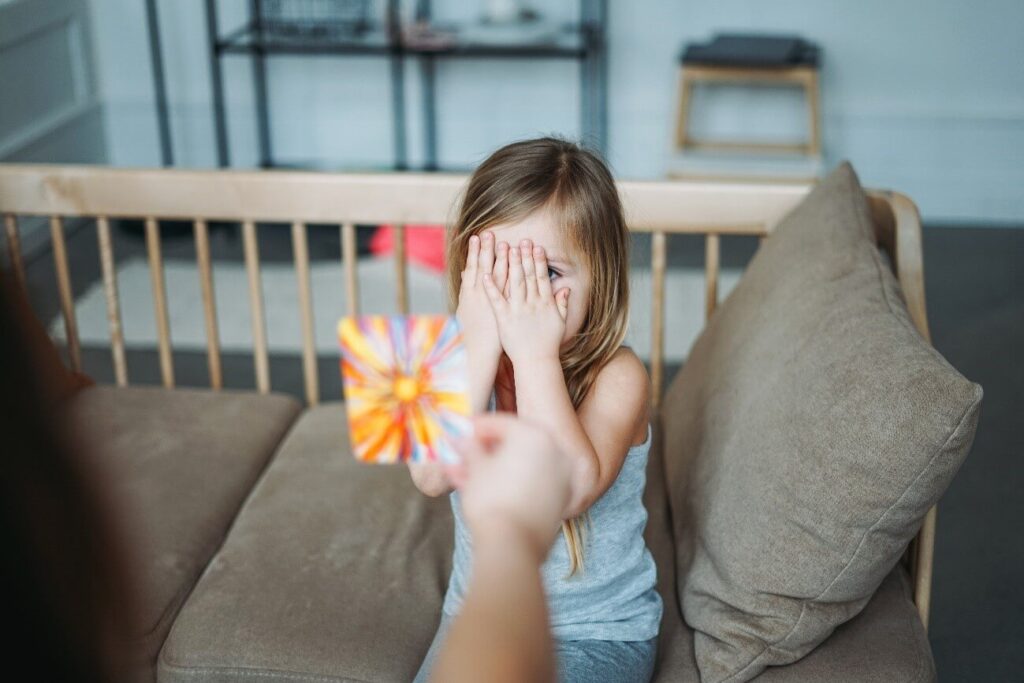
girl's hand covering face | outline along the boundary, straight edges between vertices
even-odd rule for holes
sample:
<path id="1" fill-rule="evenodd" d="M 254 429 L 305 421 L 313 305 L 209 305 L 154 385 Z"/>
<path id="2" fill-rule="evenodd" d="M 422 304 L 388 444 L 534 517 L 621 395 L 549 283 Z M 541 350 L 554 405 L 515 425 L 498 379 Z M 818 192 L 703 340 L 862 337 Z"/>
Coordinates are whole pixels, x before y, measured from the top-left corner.
<path id="1" fill-rule="evenodd" d="M 503 243 L 496 253 L 494 236 L 490 232 L 470 237 L 466 262 L 462 275 L 456 316 L 462 330 L 464 341 L 471 359 L 476 356 L 482 359 L 498 358 L 502 350 L 496 322 L 484 288 L 484 277 L 488 278 L 498 286 L 504 287 L 507 274 L 508 261 L 507 257 L 508 245 Z"/>
<path id="2" fill-rule="evenodd" d="M 570 290 L 565 287 L 553 293 L 545 251 L 542 247 L 533 245 L 530 240 L 523 240 L 519 247 L 509 247 L 507 259 L 507 297 L 502 295 L 503 285 L 497 282 L 494 272 L 483 274 L 483 285 L 496 321 L 500 345 L 515 365 L 538 360 L 558 359 L 560 346 L 565 333 Z"/>

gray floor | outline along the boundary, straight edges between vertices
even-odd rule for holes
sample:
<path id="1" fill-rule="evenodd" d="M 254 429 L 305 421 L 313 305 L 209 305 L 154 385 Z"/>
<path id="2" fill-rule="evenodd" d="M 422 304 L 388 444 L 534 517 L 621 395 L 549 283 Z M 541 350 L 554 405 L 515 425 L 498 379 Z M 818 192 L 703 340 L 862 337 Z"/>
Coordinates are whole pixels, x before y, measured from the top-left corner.
<path id="1" fill-rule="evenodd" d="M 957 369 L 984 387 L 985 397 L 974 450 L 940 505 L 934 581 L 934 600 L 930 636 L 942 681 L 1024 681 L 1024 544 L 1021 533 L 1024 516 L 1024 456 L 1017 430 L 1024 425 L 1024 367 L 1019 360 L 1024 344 L 1024 230 L 927 226 L 924 232 L 927 295 L 933 343 Z M 100 276 L 94 230 L 87 224 L 68 238 L 73 285 L 78 294 Z M 41 254 L 28 265 L 35 309 L 47 320 L 58 311 L 50 254 Z M 274 356 L 270 365 L 274 389 L 301 395 L 301 365 L 298 357 Z M 177 353 L 174 358 L 179 385 L 203 386 L 208 382 L 204 353 Z M 223 358 L 226 386 L 250 389 L 254 384 L 251 356 L 233 353 Z M 703 246 L 699 239 L 682 237 L 670 240 L 669 268 L 702 263 Z M 130 352 L 128 361 L 131 380 L 136 383 L 158 383 L 159 377 L 155 352 Z M 268 261 L 292 258 L 286 230 L 261 230 L 261 257 Z M 311 258 L 337 259 L 339 252 L 337 229 L 313 229 L 310 234 Z M 211 242 L 215 259 L 242 259 L 242 247 L 234 229 L 215 230 Z M 756 249 L 756 240 L 744 238 L 723 239 L 722 265 L 743 265 Z M 112 381 L 112 366 L 106 349 L 83 349 L 85 370 L 101 381 Z M 324 396 L 340 396 L 336 358 L 322 358 L 318 366 Z M 116 235 L 117 259 L 144 253 L 144 245 L 138 233 L 120 232 Z M 195 258 L 190 239 L 168 235 L 163 244 L 165 258 Z M 635 241 L 635 262 L 643 262 L 649 252 L 645 239 Z"/>

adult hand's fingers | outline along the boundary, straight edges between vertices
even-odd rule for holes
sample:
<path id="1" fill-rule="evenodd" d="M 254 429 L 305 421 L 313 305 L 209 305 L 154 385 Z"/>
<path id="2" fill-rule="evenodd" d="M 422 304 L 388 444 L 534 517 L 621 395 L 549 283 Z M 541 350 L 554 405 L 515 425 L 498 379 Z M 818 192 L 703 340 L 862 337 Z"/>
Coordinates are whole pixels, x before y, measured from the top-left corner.
<path id="1" fill-rule="evenodd" d="M 495 284 L 499 291 L 501 291 L 504 297 L 507 293 L 505 292 L 508 276 L 508 258 L 509 244 L 503 241 L 497 244 L 496 253 L 496 258 L 493 273 Z"/>
<path id="2" fill-rule="evenodd" d="M 522 420 L 510 414 L 504 413 L 487 413 L 478 415 L 473 418 L 473 436 L 483 448 L 484 453 L 492 453 L 501 447 L 512 434 L 524 432 L 524 424 Z"/>
<path id="3" fill-rule="evenodd" d="M 463 273 L 463 282 L 470 285 L 475 285 L 477 280 L 479 253 L 479 237 L 476 235 L 472 235 L 469 240 L 466 263 Z"/>
<path id="4" fill-rule="evenodd" d="M 563 288 L 556 293 L 555 298 L 557 308 L 560 316 L 563 322 L 567 319 L 568 307 L 568 301 L 570 293 L 570 288 Z"/>
<path id="5" fill-rule="evenodd" d="M 546 301 L 552 297 L 552 292 L 551 281 L 548 275 L 548 264 L 546 258 L 546 253 L 543 247 L 538 246 L 534 248 L 533 257 L 535 264 L 535 270 L 537 274 L 537 284 L 539 296 Z"/>
<path id="6" fill-rule="evenodd" d="M 510 283 L 509 300 L 513 302 L 523 302 L 526 298 L 526 290 L 525 277 L 520 249 L 514 247 L 510 247 L 509 258 L 509 281 Z"/>
<path id="7" fill-rule="evenodd" d="M 531 300 L 536 299 L 538 295 L 537 282 L 537 276 L 533 254 L 534 247 L 532 241 L 528 240 L 523 240 L 520 246 L 521 258 L 523 266 L 525 286 L 526 290 L 526 299 Z"/>
<path id="8" fill-rule="evenodd" d="M 494 265 L 494 238 L 493 234 L 489 232 L 485 232 L 481 237 L 478 269 L 480 274 L 492 273 Z"/>
<path id="9" fill-rule="evenodd" d="M 468 478 L 468 472 L 465 462 L 467 458 L 456 443 L 455 449 L 463 459 L 463 462 L 458 464 L 444 464 L 443 467 L 446 477 L 451 485 L 457 489 L 461 489 Z"/>
<path id="10" fill-rule="evenodd" d="M 486 457 L 488 448 L 474 429 L 474 434 L 453 440 L 452 445 L 456 453 L 460 456 L 461 462 L 453 465 L 445 465 L 445 472 L 450 481 L 455 488 L 461 488 L 466 482 L 472 478 L 482 458 Z"/>

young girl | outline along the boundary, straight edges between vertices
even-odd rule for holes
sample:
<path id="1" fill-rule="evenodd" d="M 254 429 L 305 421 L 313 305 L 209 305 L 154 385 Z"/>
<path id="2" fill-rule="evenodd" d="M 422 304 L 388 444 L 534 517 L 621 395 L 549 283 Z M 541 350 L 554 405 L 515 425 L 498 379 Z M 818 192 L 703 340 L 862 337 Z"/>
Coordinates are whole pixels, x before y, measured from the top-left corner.
<path id="1" fill-rule="evenodd" d="M 655 589 L 655 565 L 641 535 L 648 517 L 641 501 L 651 436 L 648 420 L 649 381 L 643 363 L 623 344 L 628 320 L 628 234 L 614 181 L 604 164 L 594 155 L 567 141 L 545 138 L 510 144 L 493 154 L 472 174 L 448 242 L 448 285 L 465 340 L 470 366 L 471 399 L 475 413 L 495 407 L 545 426 L 573 462 L 571 501 L 564 511 L 563 539 L 551 548 L 542 570 L 561 681 L 648 681 L 652 672 L 662 603 Z M 460 511 L 458 492 L 452 492 L 451 502 L 455 518 L 455 552 L 440 626 L 416 680 L 426 681 L 448 624 L 461 606 L 470 560 L 470 538 Z M 413 481 L 424 494 L 436 496 L 453 490 L 443 468 L 434 464 L 410 465 Z"/>

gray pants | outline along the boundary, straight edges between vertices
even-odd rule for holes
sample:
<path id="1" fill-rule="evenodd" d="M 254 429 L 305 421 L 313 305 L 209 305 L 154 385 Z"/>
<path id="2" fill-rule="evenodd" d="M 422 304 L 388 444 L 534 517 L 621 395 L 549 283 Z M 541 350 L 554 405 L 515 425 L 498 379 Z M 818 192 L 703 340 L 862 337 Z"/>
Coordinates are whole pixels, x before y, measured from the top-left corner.
<path id="1" fill-rule="evenodd" d="M 554 646 L 560 683 L 648 683 L 652 676 L 655 662 L 657 638 L 646 641 L 556 640 Z M 443 614 L 438 629 L 413 683 L 428 683 L 433 664 L 439 652 L 452 618 Z"/>

